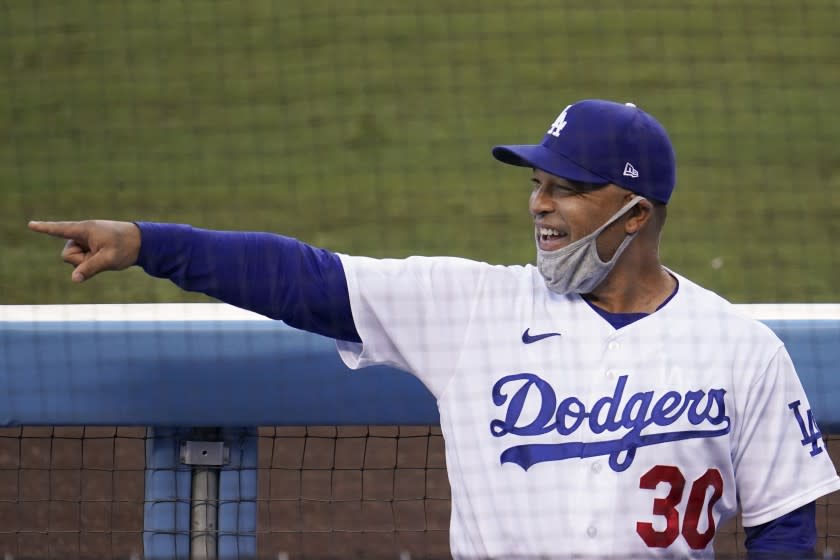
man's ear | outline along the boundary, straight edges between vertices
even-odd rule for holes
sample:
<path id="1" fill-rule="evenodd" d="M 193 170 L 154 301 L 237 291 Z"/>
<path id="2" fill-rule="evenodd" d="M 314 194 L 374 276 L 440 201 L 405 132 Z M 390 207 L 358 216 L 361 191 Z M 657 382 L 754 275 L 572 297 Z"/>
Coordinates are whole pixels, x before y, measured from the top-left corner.
<path id="1" fill-rule="evenodd" d="M 625 223 L 625 232 L 628 234 L 634 234 L 640 231 L 644 226 L 653 216 L 654 208 L 652 203 L 648 200 L 643 198 L 630 210 L 627 221 Z"/>

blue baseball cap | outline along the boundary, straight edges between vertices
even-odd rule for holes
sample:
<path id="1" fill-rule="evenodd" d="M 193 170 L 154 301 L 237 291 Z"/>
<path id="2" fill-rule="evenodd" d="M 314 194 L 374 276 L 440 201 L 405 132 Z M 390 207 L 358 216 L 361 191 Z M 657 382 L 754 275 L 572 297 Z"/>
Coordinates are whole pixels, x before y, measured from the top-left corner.
<path id="1" fill-rule="evenodd" d="M 613 183 L 639 195 L 663 203 L 668 202 L 675 186 L 676 178 L 674 150 L 664 128 L 655 118 L 630 103 L 623 104 L 610 101 L 591 99 L 576 102 L 566 107 L 551 125 L 539 145 L 496 145 L 492 151 L 493 157 L 506 164 L 536 168 L 569 180 L 597 184 Z"/>

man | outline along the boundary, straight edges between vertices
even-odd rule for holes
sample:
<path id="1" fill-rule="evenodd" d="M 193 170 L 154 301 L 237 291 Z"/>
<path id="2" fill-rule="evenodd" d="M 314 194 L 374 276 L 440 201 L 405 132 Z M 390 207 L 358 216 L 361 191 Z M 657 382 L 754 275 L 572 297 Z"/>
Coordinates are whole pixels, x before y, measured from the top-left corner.
<path id="1" fill-rule="evenodd" d="M 586 99 L 565 107 L 539 145 L 496 146 L 492 154 L 505 163 L 532 168 L 530 210 L 534 220 L 537 266 L 496 266 L 455 258 L 375 259 L 338 255 L 277 235 L 203 231 L 180 225 L 112 222 L 30 223 L 31 229 L 69 239 L 63 253 L 76 281 L 136 264 L 155 276 L 338 340 L 339 353 L 351 369 L 384 362 L 417 374 L 438 400 L 452 492 L 451 547 L 455 557 L 702 556 L 711 553 L 716 528 L 740 508 L 751 553 L 807 555 L 815 546 L 814 500 L 840 487 L 790 359 L 781 341 L 765 326 L 738 314 L 729 303 L 659 264 L 658 246 L 675 180 L 675 157 L 665 130 L 653 117 L 630 104 Z"/>

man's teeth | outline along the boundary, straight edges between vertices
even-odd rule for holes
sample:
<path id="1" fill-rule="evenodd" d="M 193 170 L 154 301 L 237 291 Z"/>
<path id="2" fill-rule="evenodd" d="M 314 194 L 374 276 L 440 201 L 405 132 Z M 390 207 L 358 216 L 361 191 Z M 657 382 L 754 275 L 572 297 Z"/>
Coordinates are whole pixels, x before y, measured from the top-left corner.
<path id="1" fill-rule="evenodd" d="M 540 227 L 539 230 L 539 235 L 544 237 L 555 236 L 559 236 L 560 232 L 557 230 L 549 228 Z"/>

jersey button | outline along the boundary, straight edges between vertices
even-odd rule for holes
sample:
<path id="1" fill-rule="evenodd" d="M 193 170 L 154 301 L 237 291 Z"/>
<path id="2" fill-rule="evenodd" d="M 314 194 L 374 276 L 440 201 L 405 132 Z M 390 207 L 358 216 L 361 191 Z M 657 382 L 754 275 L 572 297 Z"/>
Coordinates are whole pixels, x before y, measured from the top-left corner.
<path id="1" fill-rule="evenodd" d="M 606 372 L 606 376 L 610 379 L 614 379 L 616 377 L 616 373 L 614 370 L 610 370 Z"/>
<path id="2" fill-rule="evenodd" d="M 611 350 L 615 350 L 619 348 L 620 346 L 620 344 L 619 343 L 615 341 L 611 341 L 608 345 L 608 349 Z"/>
<path id="3" fill-rule="evenodd" d="M 593 538 L 597 536 L 597 528 L 593 526 L 589 526 L 586 531 L 587 535 L 591 538 Z"/>
<path id="4" fill-rule="evenodd" d="M 592 472 L 596 474 L 600 473 L 602 468 L 601 464 L 599 463 L 594 463 L 591 467 Z"/>

